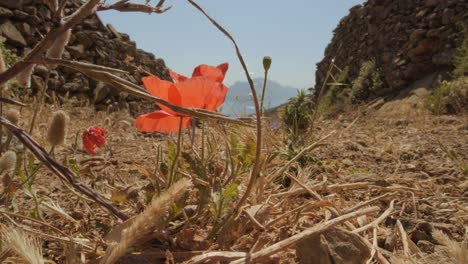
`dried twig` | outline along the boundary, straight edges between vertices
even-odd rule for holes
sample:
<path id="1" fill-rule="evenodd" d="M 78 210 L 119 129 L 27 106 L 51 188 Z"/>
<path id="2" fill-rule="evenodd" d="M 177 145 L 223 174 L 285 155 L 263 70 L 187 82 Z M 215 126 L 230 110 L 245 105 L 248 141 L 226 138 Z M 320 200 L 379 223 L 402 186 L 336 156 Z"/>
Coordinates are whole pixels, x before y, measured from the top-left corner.
<path id="1" fill-rule="evenodd" d="M 210 262 L 210 263 L 215 262 L 223 262 L 235 260 L 241 258 L 245 258 L 248 254 L 244 252 L 230 252 L 220 251 L 218 252 L 210 252 L 202 254 L 203 255 L 195 256 L 185 263 L 188 264 L 194 264 Z"/>
<path id="2" fill-rule="evenodd" d="M 377 228 L 378 228 L 378 225 L 388 217 L 392 212 L 394 208 L 394 200 L 392 200 L 388 209 L 380 216 L 372 222 L 366 225 L 352 231 L 354 233 L 359 233 L 364 231 L 372 227 Z"/>
<path id="3" fill-rule="evenodd" d="M 152 13 L 156 13 L 160 14 L 165 12 L 172 8 L 172 6 L 169 6 L 165 8 L 162 8 L 164 1 L 160 1 L 155 7 L 153 7 L 147 4 L 137 3 L 132 3 L 128 1 L 130 0 L 122 0 L 115 3 L 108 5 L 101 5 L 98 7 L 98 11 L 115 10 L 122 12 L 137 12 Z"/>
<path id="4" fill-rule="evenodd" d="M 13 105 L 20 106 L 27 106 L 27 105 L 21 102 L 11 99 L 3 97 L 0 97 L 0 102 Z"/>

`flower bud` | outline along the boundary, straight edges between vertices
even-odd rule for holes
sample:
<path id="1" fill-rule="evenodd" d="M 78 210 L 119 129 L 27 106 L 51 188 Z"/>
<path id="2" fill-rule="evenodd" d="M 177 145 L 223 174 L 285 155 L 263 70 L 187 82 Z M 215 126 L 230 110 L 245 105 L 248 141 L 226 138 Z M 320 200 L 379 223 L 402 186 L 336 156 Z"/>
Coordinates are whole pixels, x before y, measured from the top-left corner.
<path id="1" fill-rule="evenodd" d="M 53 146 L 64 144 L 65 140 L 66 132 L 66 122 L 67 116 L 65 112 L 61 111 L 56 111 L 53 115 L 52 121 L 49 127 L 47 135 L 47 141 Z"/>
<path id="2" fill-rule="evenodd" d="M 265 71 L 268 71 L 270 68 L 272 62 L 272 58 L 269 56 L 265 56 L 263 59 L 263 66 Z"/>
<path id="3" fill-rule="evenodd" d="M 14 152 L 10 150 L 8 151 L 6 151 L 0 158 L 0 172 L 7 171 L 14 169 L 16 162 L 17 157 L 15 152 Z"/>
<path id="4" fill-rule="evenodd" d="M 18 122 L 20 118 L 20 112 L 18 110 L 14 109 L 9 109 L 8 111 L 7 109 L 6 116 L 5 114 L 6 119 L 12 123 L 16 126 L 18 125 Z"/>

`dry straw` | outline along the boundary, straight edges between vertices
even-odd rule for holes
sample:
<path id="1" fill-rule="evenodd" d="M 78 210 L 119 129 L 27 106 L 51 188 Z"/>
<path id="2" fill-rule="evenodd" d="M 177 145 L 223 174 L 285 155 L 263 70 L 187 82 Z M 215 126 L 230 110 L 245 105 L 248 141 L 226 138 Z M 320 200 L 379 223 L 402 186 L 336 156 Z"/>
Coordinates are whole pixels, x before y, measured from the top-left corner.
<path id="1" fill-rule="evenodd" d="M 42 254 L 41 246 L 37 240 L 25 234 L 22 230 L 14 228 L 9 228 L 9 229 L 2 231 L 2 241 L 12 250 L 23 259 L 30 264 L 43 264 L 44 260 Z"/>
<path id="2" fill-rule="evenodd" d="M 155 229 L 160 228 L 168 212 L 175 201 L 179 200 L 192 185 L 191 181 L 184 178 L 174 184 L 164 193 L 160 196 L 154 199 L 148 207 L 140 214 L 131 220 L 130 226 L 122 231 L 121 238 L 117 244 L 109 246 L 103 258 L 100 263 L 103 264 L 110 264 L 114 263 L 122 256 L 126 253 L 126 250 Z"/>
<path id="3" fill-rule="evenodd" d="M 455 263 L 460 264 L 468 263 L 468 237 L 463 241 L 462 242 L 458 242 L 451 239 L 444 233 L 442 231 L 435 229 L 432 233 L 432 235 L 439 243 L 443 245 L 444 249 L 448 255 Z"/>
<path id="4" fill-rule="evenodd" d="M 13 170 L 16 164 L 17 157 L 15 152 L 11 151 L 6 151 L 0 158 L 0 172 L 9 171 L 9 170 Z"/>
<path id="5" fill-rule="evenodd" d="M 66 132 L 66 124 L 67 116 L 65 112 L 60 110 L 61 111 L 58 111 L 54 112 L 51 124 L 50 124 L 47 135 L 47 140 L 52 147 L 53 147 L 64 144 L 65 140 Z"/>

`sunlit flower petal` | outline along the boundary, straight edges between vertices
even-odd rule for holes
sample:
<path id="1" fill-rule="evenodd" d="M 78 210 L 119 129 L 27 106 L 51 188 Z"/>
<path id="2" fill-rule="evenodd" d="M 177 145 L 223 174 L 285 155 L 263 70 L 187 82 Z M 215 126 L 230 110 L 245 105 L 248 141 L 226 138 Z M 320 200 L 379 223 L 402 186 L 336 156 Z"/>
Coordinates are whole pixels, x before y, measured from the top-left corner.
<path id="1" fill-rule="evenodd" d="M 169 133 L 178 131 L 180 123 L 180 116 L 175 116 L 168 113 L 164 111 L 157 111 L 155 112 L 141 115 L 136 119 L 135 124 L 136 128 L 141 132 L 153 132 L 157 131 L 158 132 Z M 190 117 L 183 117 L 182 124 L 182 129 L 188 128 L 190 124 Z"/>

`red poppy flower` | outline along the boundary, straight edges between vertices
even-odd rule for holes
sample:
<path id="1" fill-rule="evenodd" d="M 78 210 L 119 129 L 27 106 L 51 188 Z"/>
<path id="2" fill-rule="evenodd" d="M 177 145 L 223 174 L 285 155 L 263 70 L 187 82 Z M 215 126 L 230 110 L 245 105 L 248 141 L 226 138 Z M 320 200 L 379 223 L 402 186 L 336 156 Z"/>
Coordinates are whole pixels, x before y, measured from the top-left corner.
<path id="1" fill-rule="evenodd" d="M 83 132 L 82 137 L 83 145 L 86 151 L 91 155 L 95 155 L 97 154 L 93 151 L 96 147 L 101 148 L 104 146 L 106 139 L 105 135 L 106 133 L 106 129 L 102 127 L 94 126 L 92 126 Z"/>
<path id="2" fill-rule="evenodd" d="M 228 89 L 222 82 L 228 69 L 228 64 L 225 63 L 217 66 L 201 65 L 195 68 L 191 78 L 179 74 L 170 70 L 170 75 L 174 81 L 174 83 L 159 79 L 155 76 L 144 77 L 142 80 L 149 93 L 153 95 L 169 102 L 174 105 L 191 108 L 199 108 L 214 111 L 224 102 Z M 191 117 L 185 116 L 182 117 L 170 109 L 160 104 L 156 104 L 162 109 L 152 113 L 140 115 L 135 121 L 135 125 L 140 132 L 161 132 L 168 133 L 178 131 L 180 122 L 180 118 L 182 118 L 182 128 L 189 127 Z"/>

